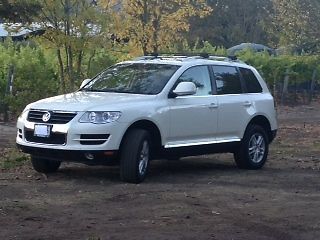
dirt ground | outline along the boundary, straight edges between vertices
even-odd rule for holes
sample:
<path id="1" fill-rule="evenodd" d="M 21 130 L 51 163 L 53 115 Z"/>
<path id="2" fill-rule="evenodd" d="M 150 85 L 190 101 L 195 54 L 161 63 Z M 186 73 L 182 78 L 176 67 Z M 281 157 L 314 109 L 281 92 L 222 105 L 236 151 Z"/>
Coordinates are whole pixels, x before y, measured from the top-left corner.
<path id="1" fill-rule="evenodd" d="M 252 171 L 237 169 L 230 154 L 225 154 L 186 158 L 179 161 L 154 161 L 149 175 L 145 182 L 138 185 L 120 183 L 117 167 L 91 167 L 74 164 L 64 164 L 58 173 L 47 175 L 38 174 L 31 169 L 30 163 L 12 169 L 0 169 L 0 239 L 21 239 L 25 240 L 56 239 L 88 239 L 92 240 L 117 239 L 184 239 L 255 240 L 308 240 L 320 240 L 320 104 L 291 108 L 280 108 L 279 113 L 280 128 L 277 138 L 271 146 L 268 162 L 262 170 Z M 14 127 L 0 124 L 0 151 L 14 143 Z"/>

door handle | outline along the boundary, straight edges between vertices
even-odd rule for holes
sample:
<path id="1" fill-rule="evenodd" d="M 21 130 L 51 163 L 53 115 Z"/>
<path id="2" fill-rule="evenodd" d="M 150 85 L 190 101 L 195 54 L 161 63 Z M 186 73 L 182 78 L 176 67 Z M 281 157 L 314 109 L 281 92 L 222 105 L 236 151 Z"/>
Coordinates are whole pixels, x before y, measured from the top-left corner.
<path id="1" fill-rule="evenodd" d="M 212 104 L 209 104 L 209 109 L 213 109 L 218 108 L 218 104 L 214 103 L 210 103 Z"/>
<path id="2" fill-rule="evenodd" d="M 252 103 L 248 101 L 245 101 L 243 105 L 246 107 L 248 107 L 252 106 Z"/>

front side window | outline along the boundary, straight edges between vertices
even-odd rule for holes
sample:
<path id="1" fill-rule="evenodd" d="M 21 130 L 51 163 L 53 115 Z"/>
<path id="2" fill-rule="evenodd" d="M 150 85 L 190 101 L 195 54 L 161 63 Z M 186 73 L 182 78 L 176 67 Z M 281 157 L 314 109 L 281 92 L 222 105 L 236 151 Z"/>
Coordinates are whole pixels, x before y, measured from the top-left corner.
<path id="1" fill-rule="evenodd" d="M 127 63 L 125 64 L 120 64 L 113 66 L 101 73 L 96 76 L 91 82 L 81 89 L 83 91 L 108 92 L 130 93 L 137 94 L 159 94 L 172 76 L 177 70 L 180 66 L 175 65 L 163 64 Z"/>
<path id="2" fill-rule="evenodd" d="M 242 89 L 240 77 L 236 68 L 235 67 L 223 66 L 212 66 L 213 72 L 214 72 L 214 76 L 216 83 L 217 89 L 217 93 L 218 95 L 227 94 L 238 94 L 242 93 Z"/>
<path id="3" fill-rule="evenodd" d="M 243 79 L 246 86 L 246 89 L 248 93 L 260 93 L 262 92 L 262 88 L 258 80 L 254 74 L 250 69 L 243 68 L 239 68 Z"/>
<path id="4" fill-rule="evenodd" d="M 192 82 L 196 85 L 197 89 L 196 96 L 200 96 L 211 95 L 212 91 L 212 87 L 210 79 L 209 71 L 207 66 L 196 66 L 190 68 L 183 73 L 178 80 L 178 82 Z"/>

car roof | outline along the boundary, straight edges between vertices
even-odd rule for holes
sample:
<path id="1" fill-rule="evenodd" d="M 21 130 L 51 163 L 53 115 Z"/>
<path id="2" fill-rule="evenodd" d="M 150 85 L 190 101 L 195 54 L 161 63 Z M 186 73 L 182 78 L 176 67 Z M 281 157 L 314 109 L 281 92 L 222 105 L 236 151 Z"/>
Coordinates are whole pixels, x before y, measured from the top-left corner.
<path id="1" fill-rule="evenodd" d="M 204 56 L 200 55 L 187 56 L 185 55 L 159 55 L 155 56 L 145 56 L 139 57 L 133 60 L 122 62 L 123 63 L 139 63 L 162 64 L 166 64 L 182 66 L 205 65 L 223 65 L 240 67 L 244 67 L 251 68 L 251 66 L 239 60 L 235 57 L 234 56 L 230 57 L 217 56 L 205 55 Z"/>

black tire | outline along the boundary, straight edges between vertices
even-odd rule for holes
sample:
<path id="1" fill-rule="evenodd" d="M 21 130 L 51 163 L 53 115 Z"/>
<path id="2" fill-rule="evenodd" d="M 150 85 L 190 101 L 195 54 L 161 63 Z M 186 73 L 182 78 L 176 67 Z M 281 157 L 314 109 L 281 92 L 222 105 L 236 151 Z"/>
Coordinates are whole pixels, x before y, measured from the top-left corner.
<path id="1" fill-rule="evenodd" d="M 243 138 L 238 149 L 234 154 L 234 158 L 236 163 L 239 168 L 244 169 L 258 169 L 262 168 L 265 163 L 267 159 L 268 154 L 269 142 L 266 132 L 261 126 L 257 125 L 249 125 L 246 130 Z"/>
<path id="2" fill-rule="evenodd" d="M 59 161 L 50 160 L 41 158 L 42 157 L 31 156 L 31 160 L 33 168 L 38 172 L 43 173 L 51 173 L 56 172 L 59 168 L 61 164 L 61 162 Z"/>
<path id="3" fill-rule="evenodd" d="M 173 156 L 167 156 L 166 159 L 170 161 L 179 161 L 180 159 L 180 157 L 178 156 L 171 155 Z"/>
<path id="4" fill-rule="evenodd" d="M 151 139 L 149 134 L 146 130 L 140 129 L 132 129 L 126 134 L 121 146 L 120 159 L 120 177 L 122 181 L 132 183 L 141 183 L 145 178 L 148 172 L 152 146 L 151 145 Z"/>

